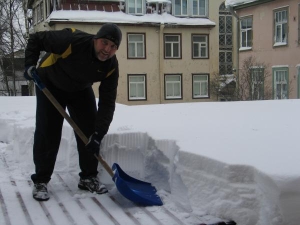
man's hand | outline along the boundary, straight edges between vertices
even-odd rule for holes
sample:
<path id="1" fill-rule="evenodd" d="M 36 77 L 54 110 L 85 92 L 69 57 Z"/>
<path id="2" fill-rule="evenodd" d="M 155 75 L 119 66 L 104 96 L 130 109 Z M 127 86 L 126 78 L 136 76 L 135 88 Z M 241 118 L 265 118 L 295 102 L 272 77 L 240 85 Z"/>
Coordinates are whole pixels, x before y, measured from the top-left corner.
<path id="1" fill-rule="evenodd" d="M 26 66 L 24 73 L 24 77 L 28 80 L 33 80 L 32 72 L 35 71 L 36 71 L 36 70 L 35 66 Z"/>
<path id="2" fill-rule="evenodd" d="M 97 132 L 95 132 L 95 133 L 91 135 L 88 142 L 85 147 L 86 147 L 86 149 L 89 153 L 99 155 L 101 140 L 102 142 L 102 137 L 99 136 Z"/>

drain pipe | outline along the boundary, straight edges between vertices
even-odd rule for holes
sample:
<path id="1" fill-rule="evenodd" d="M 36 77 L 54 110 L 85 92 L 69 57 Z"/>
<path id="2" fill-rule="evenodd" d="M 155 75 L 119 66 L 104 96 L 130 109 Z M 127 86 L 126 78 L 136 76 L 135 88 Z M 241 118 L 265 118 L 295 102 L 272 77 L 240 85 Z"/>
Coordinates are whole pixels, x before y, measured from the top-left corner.
<path id="1" fill-rule="evenodd" d="M 163 74 L 164 70 L 164 55 L 163 48 L 164 50 L 163 42 L 164 44 L 163 37 L 164 27 L 165 27 L 164 23 L 161 23 L 160 25 L 159 42 L 159 76 L 160 98 L 160 104 L 162 103 L 163 99 L 163 92 L 162 87 L 164 86 L 162 82 L 164 82 L 164 78 Z"/>
<path id="2" fill-rule="evenodd" d="M 229 5 L 226 5 L 226 7 L 235 18 L 236 18 L 237 22 L 237 26 L 236 30 L 237 34 L 236 33 L 237 43 L 237 47 L 235 52 L 237 60 L 236 61 L 236 74 L 237 82 L 236 80 L 237 84 L 237 88 L 238 87 L 239 79 L 239 54 L 240 38 L 240 23 L 239 25 L 240 19 L 238 15 L 237 15 L 233 9 L 233 7 Z"/>

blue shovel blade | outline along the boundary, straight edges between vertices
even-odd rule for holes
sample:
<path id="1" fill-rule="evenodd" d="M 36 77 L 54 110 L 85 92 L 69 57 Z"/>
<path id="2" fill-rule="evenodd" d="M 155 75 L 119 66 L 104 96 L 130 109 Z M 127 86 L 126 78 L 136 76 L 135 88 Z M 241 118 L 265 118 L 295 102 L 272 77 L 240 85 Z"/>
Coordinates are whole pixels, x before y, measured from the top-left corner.
<path id="1" fill-rule="evenodd" d="M 123 196 L 132 201 L 139 204 L 144 205 L 150 206 L 152 205 L 156 205 L 160 206 L 163 205 L 161 198 L 156 194 L 157 191 L 155 187 L 151 185 L 151 183 L 146 182 L 138 180 L 126 174 L 120 167 L 117 163 L 113 163 L 112 169 L 114 172 L 113 180 L 115 183 L 118 190 Z"/>

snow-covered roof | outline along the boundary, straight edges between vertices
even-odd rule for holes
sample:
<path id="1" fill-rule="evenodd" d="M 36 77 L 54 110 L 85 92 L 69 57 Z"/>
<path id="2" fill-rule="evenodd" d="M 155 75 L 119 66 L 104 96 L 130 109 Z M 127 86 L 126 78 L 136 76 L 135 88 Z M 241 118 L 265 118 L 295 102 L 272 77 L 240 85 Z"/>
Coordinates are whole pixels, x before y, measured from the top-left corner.
<path id="1" fill-rule="evenodd" d="M 169 0 L 146 0 L 147 3 L 167 3 L 171 4 L 171 1 Z"/>
<path id="2" fill-rule="evenodd" d="M 232 7 L 245 4 L 258 1 L 260 0 L 225 0 L 225 4 L 226 8 L 228 6 Z"/>
<path id="3" fill-rule="evenodd" d="M 142 16 L 136 16 L 124 13 L 120 11 L 118 12 L 91 11 L 77 10 L 61 10 L 57 11 L 53 11 L 47 20 L 47 22 L 59 21 L 82 22 L 92 22 L 90 23 L 100 22 L 107 23 L 105 22 L 122 23 L 126 24 L 130 23 L 135 24 L 150 23 L 165 24 L 184 25 L 188 25 L 211 26 L 216 26 L 215 22 L 212 21 L 206 18 L 181 18 L 175 17 L 167 13 L 159 14 L 146 14 Z"/>

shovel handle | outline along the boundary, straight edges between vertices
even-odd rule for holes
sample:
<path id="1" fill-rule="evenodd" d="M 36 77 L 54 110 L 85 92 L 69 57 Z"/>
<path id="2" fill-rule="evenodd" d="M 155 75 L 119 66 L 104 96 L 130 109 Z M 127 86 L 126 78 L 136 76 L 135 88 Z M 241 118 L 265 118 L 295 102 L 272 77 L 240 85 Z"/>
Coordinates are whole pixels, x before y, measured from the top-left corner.
<path id="1" fill-rule="evenodd" d="M 67 121 L 81 139 L 85 145 L 88 143 L 88 139 L 81 130 L 78 126 L 66 112 L 60 104 L 51 93 L 45 86 L 41 81 L 36 72 L 34 71 L 32 72 L 32 76 L 33 78 L 35 83 L 38 87 L 46 96 L 59 112 Z M 99 155 L 95 154 L 94 155 L 102 165 L 112 178 L 114 175 L 114 174 L 112 170 L 105 160 Z"/>

